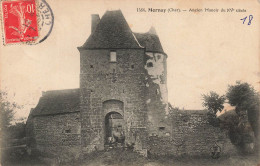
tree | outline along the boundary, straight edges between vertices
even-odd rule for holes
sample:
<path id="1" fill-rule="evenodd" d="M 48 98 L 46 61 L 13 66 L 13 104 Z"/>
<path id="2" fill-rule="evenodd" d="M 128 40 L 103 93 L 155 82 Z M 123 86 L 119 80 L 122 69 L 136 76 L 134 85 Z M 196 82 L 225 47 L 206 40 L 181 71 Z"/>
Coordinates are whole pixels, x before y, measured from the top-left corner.
<path id="1" fill-rule="evenodd" d="M 1 117 L 0 123 L 1 127 L 0 125 L 2 131 L 4 131 L 11 125 L 11 121 L 14 120 L 15 108 L 17 108 L 17 105 L 14 103 L 9 102 L 7 99 L 7 93 L 3 91 L 0 91 L 0 119 Z"/>
<path id="2" fill-rule="evenodd" d="M 223 105 L 225 101 L 225 96 L 223 95 L 221 96 L 216 93 L 217 92 L 211 91 L 210 92 L 210 93 L 206 95 L 204 94 L 202 95 L 203 99 L 203 101 L 202 105 L 211 112 L 215 114 L 219 111 L 221 111 L 224 107 Z"/>
<path id="3" fill-rule="evenodd" d="M 11 134 L 10 135 L 11 131 L 15 128 L 17 128 L 16 126 L 22 125 L 22 122 L 20 125 L 20 123 L 13 125 L 12 124 L 13 120 L 14 122 L 14 117 L 15 111 L 16 109 L 20 109 L 22 107 L 13 102 L 8 101 L 7 94 L 8 96 L 7 92 L 3 91 L 0 91 L 0 126 L 1 135 L 3 139 L 7 139 Z M 11 130 L 9 129 L 13 129 Z"/>
<path id="4" fill-rule="evenodd" d="M 250 84 L 246 83 L 242 83 L 238 81 L 235 85 L 229 85 L 228 88 L 226 95 L 227 98 L 229 102 L 232 106 L 236 106 L 236 111 L 238 115 L 242 115 L 242 114 L 246 113 L 248 117 L 248 120 L 254 132 L 255 137 L 258 138 L 259 134 L 258 132 L 259 124 L 259 119 L 260 99 L 259 94 Z"/>
<path id="5" fill-rule="evenodd" d="M 218 126 L 221 128 L 228 130 L 230 139 L 232 143 L 238 147 L 242 152 L 249 153 L 253 151 L 258 149 L 258 145 L 254 138 L 259 139 L 258 131 L 259 123 L 259 110 L 260 106 L 259 95 L 255 90 L 250 84 L 238 82 L 234 85 L 229 85 L 226 93 L 226 97 L 218 95 L 217 93 L 211 91 L 209 95 L 203 95 L 203 106 L 207 108 L 209 111 L 208 115 L 210 115 L 208 119 L 210 124 L 216 127 Z M 235 112 L 230 111 L 223 114 L 218 118 L 216 117 L 216 113 L 224 108 L 223 104 L 226 98 L 231 106 L 235 106 Z M 256 143 L 256 148 L 252 148 L 251 143 Z"/>
<path id="6" fill-rule="evenodd" d="M 215 127 L 219 127 L 220 123 L 220 122 L 216 115 L 217 112 L 222 110 L 224 107 L 223 105 L 225 101 L 225 96 L 221 95 L 223 96 L 218 95 L 216 92 L 211 91 L 210 93 L 206 95 L 204 94 L 202 95 L 203 99 L 203 101 L 202 105 L 208 110 L 208 115 L 207 113 L 209 123 L 213 126 Z"/>

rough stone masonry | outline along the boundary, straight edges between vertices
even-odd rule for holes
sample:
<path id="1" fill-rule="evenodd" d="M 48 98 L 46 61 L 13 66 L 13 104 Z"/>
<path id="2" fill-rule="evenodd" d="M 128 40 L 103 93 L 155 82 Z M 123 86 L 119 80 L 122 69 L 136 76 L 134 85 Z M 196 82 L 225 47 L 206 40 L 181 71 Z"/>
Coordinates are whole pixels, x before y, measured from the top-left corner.
<path id="1" fill-rule="evenodd" d="M 120 128 L 124 134 L 124 145 L 134 145 L 134 150 L 147 156 L 147 152 L 154 154 L 159 150 L 167 146 L 167 153 L 174 155 L 180 153 L 184 154 L 188 150 L 190 155 L 195 151 L 200 154 L 199 148 L 192 148 L 193 140 L 185 141 L 180 141 L 188 137 L 188 133 L 181 130 L 191 127 L 195 124 L 200 125 L 198 119 L 192 117 L 189 124 L 179 122 L 177 114 L 175 119 L 170 119 L 165 118 L 168 112 L 167 75 L 167 55 L 163 50 L 158 35 L 153 27 L 146 33 L 136 33 L 132 32 L 120 10 L 108 11 L 100 18 L 98 14 L 92 15 L 91 34 L 84 44 L 78 48 L 80 55 L 80 85 L 79 89 L 58 90 L 43 92 L 38 104 L 35 108 L 31 110 L 26 126 L 26 131 L 28 140 L 27 145 L 33 150 L 39 151 L 45 155 L 64 156 L 65 153 L 69 156 L 79 157 L 83 154 L 98 150 L 103 150 L 106 146 L 116 130 Z M 223 135 L 222 131 L 210 130 L 205 131 L 199 126 L 195 133 L 204 132 L 198 135 L 202 138 L 207 135 L 217 132 L 218 135 Z M 201 141 L 197 141 L 196 147 L 203 144 L 203 152 L 208 153 L 206 142 Z M 219 137 L 211 137 L 209 142 L 213 142 Z M 181 145 L 174 143 L 174 141 L 181 142 Z M 204 118 L 202 124 L 208 123 Z M 190 148 L 186 149 L 183 146 Z"/>

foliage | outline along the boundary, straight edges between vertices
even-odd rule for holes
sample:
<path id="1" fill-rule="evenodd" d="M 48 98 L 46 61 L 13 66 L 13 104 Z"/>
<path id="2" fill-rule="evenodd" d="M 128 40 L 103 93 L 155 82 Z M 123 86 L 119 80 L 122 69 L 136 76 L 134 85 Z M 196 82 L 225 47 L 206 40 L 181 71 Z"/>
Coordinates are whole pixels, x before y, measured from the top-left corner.
<path id="1" fill-rule="evenodd" d="M 221 96 L 219 95 L 215 92 L 211 91 L 210 94 L 205 95 L 205 94 L 202 95 L 203 99 L 203 101 L 202 105 L 207 109 L 214 114 L 215 114 L 219 111 L 221 111 L 224 107 L 223 105 L 225 101 L 225 96 Z"/>
<path id="2" fill-rule="evenodd" d="M 0 91 L 0 114 L 1 140 L 1 153 L 1 157 L 2 161 L 13 160 L 21 160 L 26 155 L 26 151 L 24 147 L 21 145 L 24 145 L 26 141 L 24 137 L 25 137 L 25 123 L 23 122 L 16 123 L 12 125 L 12 123 L 15 119 L 14 118 L 15 111 L 16 109 L 20 109 L 21 107 L 16 104 L 16 103 L 8 101 L 7 97 L 7 93 L 3 91 Z"/>
<path id="3" fill-rule="evenodd" d="M 209 124 L 215 127 L 219 127 L 220 125 L 220 121 L 217 117 L 215 113 L 214 115 L 214 113 L 209 111 L 207 114 L 207 116 Z"/>
<path id="4" fill-rule="evenodd" d="M 10 125 L 11 127 L 11 123 L 14 119 L 15 110 L 21 108 L 20 106 L 13 102 L 9 102 L 7 99 L 7 92 L 3 91 L 0 91 L 0 119 L 0 126 L 2 131 L 5 132 Z"/>
<path id="5" fill-rule="evenodd" d="M 243 152 L 252 152 L 253 148 L 247 146 L 252 143 L 258 143 L 254 139 L 258 137 L 259 109 L 259 108 L 260 103 L 259 98 L 259 94 L 255 90 L 250 84 L 238 82 L 234 85 L 229 85 L 226 94 L 226 98 L 231 106 L 235 106 L 235 112 L 229 111 L 223 114 L 218 118 L 216 117 L 216 113 L 224 108 L 223 103 L 224 105 L 225 98 L 224 96 L 220 96 L 216 93 L 211 91 L 209 95 L 203 95 L 203 106 L 209 110 L 208 117 L 209 123 L 216 127 L 217 126 L 226 130 L 227 128 L 231 142 L 239 148 Z"/>
<path id="6" fill-rule="evenodd" d="M 220 123 L 220 122 L 216 115 L 217 112 L 222 110 L 224 107 L 223 105 L 225 101 L 225 96 L 221 96 L 215 92 L 211 91 L 210 93 L 206 95 L 204 94 L 202 95 L 203 99 L 203 103 L 202 104 L 208 111 L 207 115 L 209 123 L 213 126 L 215 127 L 219 127 Z"/>
<path id="7" fill-rule="evenodd" d="M 248 120 L 253 130 L 256 137 L 258 137 L 259 112 L 260 106 L 260 102 L 259 93 L 257 93 L 253 87 L 250 85 L 251 84 L 238 82 L 234 85 L 229 85 L 228 88 L 226 95 L 227 98 L 229 102 L 232 106 L 236 106 L 236 111 L 239 116 L 247 112 Z"/>
<path id="8" fill-rule="evenodd" d="M 15 124 L 10 126 L 8 129 L 8 137 L 14 139 L 21 139 L 25 137 L 26 136 L 25 129 L 26 124 L 23 122 L 18 122 L 20 123 L 15 123 Z"/>

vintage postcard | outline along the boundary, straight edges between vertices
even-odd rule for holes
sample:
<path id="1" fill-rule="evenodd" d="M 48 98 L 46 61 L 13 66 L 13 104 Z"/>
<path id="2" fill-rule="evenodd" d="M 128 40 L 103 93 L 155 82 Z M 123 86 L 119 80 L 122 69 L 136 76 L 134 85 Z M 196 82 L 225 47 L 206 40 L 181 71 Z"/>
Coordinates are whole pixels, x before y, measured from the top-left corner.
<path id="1" fill-rule="evenodd" d="M 0 52 L 0 99 L 1 165 L 78 165 L 105 166 L 109 165 L 126 166 L 194 166 L 208 165 L 255 166 L 260 165 L 259 155 L 260 141 L 259 125 L 260 97 L 260 0 L 222 0 L 218 1 L 208 0 L 189 1 L 185 0 L 96 0 L 0 0 L 1 27 Z"/>

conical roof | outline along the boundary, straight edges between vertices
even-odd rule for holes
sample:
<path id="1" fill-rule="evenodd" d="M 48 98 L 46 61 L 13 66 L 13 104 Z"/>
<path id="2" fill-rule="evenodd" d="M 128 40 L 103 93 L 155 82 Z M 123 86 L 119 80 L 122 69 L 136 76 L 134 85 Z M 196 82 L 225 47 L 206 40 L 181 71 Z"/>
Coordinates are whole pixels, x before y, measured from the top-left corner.
<path id="1" fill-rule="evenodd" d="M 155 33 L 155 29 L 153 33 L 150 32 L 150 31 L 146 33 L 135 33 L 133 34 L 137 37 L 136 38 L 140 44 L 141 46 L 145 47 L 146 51 L 149 52 L 154 52 L 163 53 L 165 54 L 160 41 L 158 35 L 154 34 Z"/>
<path id="2" fill-rule="evenodd" d="M 133 34 L 124 17 L 121 11 L 122 10 L 116 10 L 114 11 L 106 11 L 106 12 L 101 19 L 95 30 L 89 37 L 82 47 L 84 48 L 91 49 L 95 49 L 106 48 L 110 49 L 123 48 L 142 48 L 138 43 Z"/>

